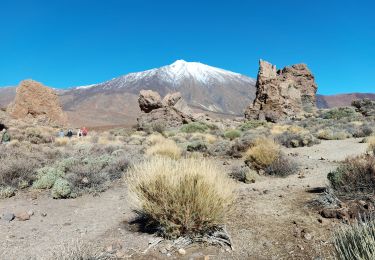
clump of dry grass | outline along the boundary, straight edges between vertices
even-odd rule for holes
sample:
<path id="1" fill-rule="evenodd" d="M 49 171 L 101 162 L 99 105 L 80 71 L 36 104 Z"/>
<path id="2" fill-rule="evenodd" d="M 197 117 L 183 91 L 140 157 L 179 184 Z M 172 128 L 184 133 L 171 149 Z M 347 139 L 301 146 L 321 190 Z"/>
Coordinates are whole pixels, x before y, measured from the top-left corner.
<path id="1" fill-rule="evenodd" d="M 375 156 L 375 136 L 369 136 L 371 137 L 367 137 L 366 142 L 367 140 L 368 146 L 367 151 L 370 152 L 372 152 Z"/>
<path id="2" fill-rule="evenodd" d="M 71 245 L 66 245 L 68 244 L 63 245 L 53 250 L 51 259 L 60 260 L 105 260 L 114 259 L 116 258 L 106 253 L 100 252 L 102 251 L 98 248 L 92 245 L 87 245 L 82 243 L 84 242 L 81 241 L 76 241 Z"/>
<path id="3" fill-rule="evenodd" d="M 55 145 L 60 147 L 62 146 L 66 146 L 69 142 L 69 138 L 67 137 L 58 137 L 60 138 L 56 138 L 55 141 Z"/>
<path id="4" fill-rule="evenodd" d="M 354 259 L 369 260 L 375 259 L 375 223 L 373 219 L 368 219 L 364 221 L 358 221 L 351 225 L 346 227 L 342 227 L 335 232 L 333 240 L 337 258 L 341 260 L 350 260 Z"/>
<path id="5" fill-rule="evenodd" d="M 152 224 L 156 225 L 161 235 L 172 238 L 187 235 L 202 234 L 211 230 L 225 223 L 226 214 L 234 198 L 233 191 L 233 182 L 219 169 L 212 162 L 200 159 L 183 159 L 178 161 L 167 158 L 156 157 L 135 166 L 130 170 L 128 182 L 132 193 L 137 200 L 140 211 L 148 220 Z"/>
<path id="6" fill-rule="evenodd" d="M 247 150 L 245 155 L 246 161 L 250 162 L 254 168 L 258 169 L 256 170 L 264 169 L 271 165 L 274 161 L 280 157 L 281 152 L 280 145 L 276 143 L 273 139 L 261 138 L 259 138 L 255 140 L 255 145 L 251 147 Z"/>
<path id="7" fill-rule="evenodd" d="M 149 138 L 149 142 L 151 143 L 151 146 L 147 149 L 146 154 L 150 155 L 154 155 L 165 156 L 173 159 L 177 159 L 181 158 L 182 150 L 173 140 L 164 138 L 165 137 L 159 136 L 154 135 Z"/>

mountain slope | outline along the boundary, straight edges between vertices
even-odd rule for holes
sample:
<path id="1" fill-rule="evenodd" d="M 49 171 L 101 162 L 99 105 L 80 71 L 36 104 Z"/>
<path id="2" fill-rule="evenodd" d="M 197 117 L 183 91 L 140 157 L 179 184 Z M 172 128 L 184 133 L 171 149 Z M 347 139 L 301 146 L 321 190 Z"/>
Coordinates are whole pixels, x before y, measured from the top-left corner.
<path id="1" fill-rule="evenodd" d="M 188 62 L 179 60 L 170 65 L 159 68 L 136 73 L 131 73 L 111 80 L 103 83 L 86 86 L 76 87 L 68 91 L 61 95 L 62 102 L 65 109 L 74 123 L 81 121 L 83 124 L 94 125 L 130 123 L 135 123 L 136 118 L 140 112 L 137 101 L 139 91 L 143 89 L 150 89 L 156 91 L 162 96 L 171 92 L 180 91 L 187 103 L 198 111 L 206 111 L 220 114 L 235 115 L 242 115 L 244 108 L 255 98 L 255 80 L 243 75 L 220 69 L 196 62 Z"/>
<path id="2" fill-rule="evenodd" d="M 350 106 L 352 102 L 353 101 L 359 99 L 367 98 L 373 100 L 375 100 L 375 94 L 371 93 L 350 93 L 346 94 L 328 95 L 317 95 L 317 106 L 320 108 L 328 108 L 337 107 Z"/>

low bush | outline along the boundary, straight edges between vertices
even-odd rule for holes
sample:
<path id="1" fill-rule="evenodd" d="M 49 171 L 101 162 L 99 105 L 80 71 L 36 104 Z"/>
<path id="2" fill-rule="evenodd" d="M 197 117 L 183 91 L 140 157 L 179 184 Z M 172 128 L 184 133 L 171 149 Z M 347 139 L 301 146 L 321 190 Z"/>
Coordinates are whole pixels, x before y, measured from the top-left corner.
<path id="1" fill-rule="evenodd" d="M 200 141 L 195 141 L 193 142 L 188 144 L 186 150 L 190 152 L 206 152 L 207 150 L 207 146 L 204 142 Z"/>
<path id="2" fill-rule="evenodd" d="M 308 132 L 293 133 L 293 132 L 286 131 L 276 136 L 276 140 L 281 144 L 286 147 L 297 147 L 310 146 L 321 143 L 320 142 L 320 141 L 311 134 Z"/>
<path id="3" fill-rule="evenodd" d="M 210 129 L 208 125 L 200 122 L 193 122 L 182 126 L 180 129 L 181 132 L 188 133 L 197 133 L 195 132 L 203 133 Z"/>
<path id="4" fill-rule="evenodd" d="M 253 183 L 255 182 L 258 175 L 257 174 L 254 170 L 252 170 L 245 166 L 246 167 L 240 166 L 235 166 L 230 169 L 229 176 L 234 179 L 240 182 L 249 183 Z"/>
<path id="5" fill-rule="evenodd" d="M 64 173 L 61 169 L 52 167 L 45 167 L 38 170 L 37 171 L 37 175 L 36 179 L 33 184 L 33 187 L 37 189 L 48 189 L 52 187 L 58 178 L 63 177 Z"/>
<path id="6" fill-rule="evenodd" d="M 324 140 L 343 140 L 348 138 L 352 136 L 347 132 L 345 131 L 341 131 L 337 129 L 322 129 L 317 132 L 317 138 Z"/>
<path id="7" fill-rule="evenodd" d="M 71 196 L 72 188 L 71 190 L 71 185 L 67 180 L 60 178 L 56 180 L 52 188 L 52 189 L 51 193 L 53 198 L 58 199 L 67 198 Z"/>
<path id="8" fill-rule="evenodd" d="M 367 152 L 368 150 L 368 152 L 372 152 L 372 153 L 375 157 L 375 136 L 371 136 L 367 138 L 366 141 L 368 144 Z"/>
<path id="9" fill-rule="evenodd" d="M 330 172 L 327 177 L 333 189 L 340 193 L 348 195 L 352 194 L 361 193 L 373 193 L 375 185 L 375 157 L 371 155 L 360 155 L 360 156 L 348 158 L 334 171 Z"/>
<path id="10" fill-rule="evenodd" d="M 357 113 L 353 107 L 340 107 L 338 108 L 334 108 L 327 110 L 322 111 L 321 117 L 325 119 L 329 119 L 338 120 L 345 118 L 355 119 L 359 117 L 360 115 L 361 114 Z"/>
<path id="11" fill-rule="evenodd" d="M 336 257 L 341 260 L 354 260 L 352 259 L 370 260 L 375 259 L 375 223 L 373 219 L 368 218 L 363 221 L 358 221 L 348 226 L 339 228 L 334 234 L 333 242 L 336 253 Z"/>
<path id="12" fill-rule="evenodd" d="M 266 126 L 267 124 L 267 122 L 265 121 L 253 120 L 249 120 L 251 121 L 248 121 L 242 124 L 239 128 L 241 131 L 246 131 L 257 128 L 262 126 Z"/>
<path id="13" fill-rule="evenodd" d="M 270 175 L 276 176 L 283 177 L 297 173 L 299 169 L 296 163 L 288 158 L 283 154 L 282 154 L 272 162 L 269 166 L 265 168 L 265 174 Z"/>
<path id="14" fill-rule="evenodd" d="M 224 137 L 228 139 L 233 140 L 241 136 L 241 132 L 237 130 L 229 130 L 224 133 Z"/>
<path id="15" fill-rule="evenodd" d="M 15 195 L 16 189 L 10 186 L 8 186 L 4 187 L 0 186 L 0 199 L 8 198 L 11 197 Z"/>
<path id="16" fill-rule="evenodd" d="M 257 170 L 263 170 L 268 167 L 277 159 L 278 159 L 281 153 L 280 147 L 273 139 L 261 138 L 260 139 L 256 139 L 255 144 L 255 145 L 247 150 L 245 155 L 246 157 L 246 162 L 251 164 L 251 166 L 255 168 Z"/>
<path id="17" fill-rule="evenodd" d="M 166 237 L 173 238 L 181 236 L 192 236 L 210 231 L 224 224 L 229 207 L 233 200 L 233 183 L 215 164 L 205 160 L 189 159 L 183 159 L 178 161 L 167 158 L 157 157 L 134 166 L 130 171 L 130 175 L 128 182 L 131 192 L 137 198 L 140 214 L 147 219 L 149 224 L 156 225 L 160 234 Z"/>
<path id="18" fill-rule="evenodd" d="M 230 155 L 232 150 L 231 143 L 230 141 L 226 140 L 218 140 L 212 144 L 208 146 L 208 154 L 212 155 L 213 156 L 223 156 Z"/>

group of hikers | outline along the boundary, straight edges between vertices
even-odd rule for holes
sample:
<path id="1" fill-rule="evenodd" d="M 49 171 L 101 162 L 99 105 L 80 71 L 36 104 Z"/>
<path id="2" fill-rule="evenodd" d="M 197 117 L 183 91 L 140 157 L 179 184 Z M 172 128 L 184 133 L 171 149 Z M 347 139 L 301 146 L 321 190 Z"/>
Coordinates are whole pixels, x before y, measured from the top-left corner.
<path id="1" fill-rule="evenodd" d="M 66 132 L 62 129 L 61 129 L 58 134 L 59 137 L 66 137 L 70 138 L 73 137 L 74 133 L 72 129 L 70 129 L 65 133 Z M 77 130 L 76 133 L 77 137 L 84 137 L 88 135 L 88 129 L 85 127 L 82 128 Z"/>
<path id="2" fill-rule="evenodd" d="M 3 128 L 0 135 L 1 139 L 0 137 L 0 143 L 2 144 L 6 144 L 10 142 L 10 138 L 11 139 L 7 129 L 5 128 Z"/>

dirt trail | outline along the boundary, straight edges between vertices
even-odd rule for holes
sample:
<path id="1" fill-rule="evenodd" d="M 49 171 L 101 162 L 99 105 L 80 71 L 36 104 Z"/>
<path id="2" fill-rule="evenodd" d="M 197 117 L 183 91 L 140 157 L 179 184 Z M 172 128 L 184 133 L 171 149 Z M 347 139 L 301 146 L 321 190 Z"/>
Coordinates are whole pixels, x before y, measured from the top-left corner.
<path id="1" fill-rule="evenodd" d="M 285 149 L 286 154 L 293 153 L 296 160 L 302 167 L 303 178 L 296 175 L 285 178 L 276 178 L 264 177 L 253 184 L 239 184 L 238 191 L 239 196 L 232 213 L 227 228 L 232 237 L 235 250 L 228 252 L 215 248 L 201 248 L 197 246 L 186 250 L 187 254 L 184 258 L 188 259 L 192 255 L 212 255 L 211 259 L 313 259 L 319 256 L 326 247 L 332 227 L 332 223 L 326 220 L 318 221 L 320 215 L 306 207 L 306 203 L 317 195 L 305 192 L 308 187 L 312 188 L 327 185 L 326 176 L 329 171 L 335 168 L 336 162 L 348 156 L 363 153 L 366 148 L 366 144 L 361 144 L 357 138 L 339 141 L 326 141 L 312 147 Z M 32 209 L 35 213 L 30 220 L 22 222 L 15 220 L 9 223 L 0 220 L 0 259 L 8 260 L 17 259 L 47 259 L 50 255 L 52 250 L 66 243 L 72 244 L 78 239 L 91 242 L 103 246 L 113 242 L 121 243 L 123 250 L 130 254 L 132 252 L 141 252 L 147 248 L 152 235 L 134 232 L 123 222 L 133 217 L 126 190 L 123 184 L 118 184 L 98 197 L 86 196 L 77 199 L 61 200 L 54 200 L 47 194 L 42 194 L 36 199 L 32 199 L 32 194 L 20 194 L 10 199 L 0 200 L 0 214 L 4 212 L 14 212 Z M 145 255 L 142 259 L 163 259 L 167 257 L 156 251 L 150 251 L 150 255 Z M 40 215 L 47 212 L 45 217 Z"/>

